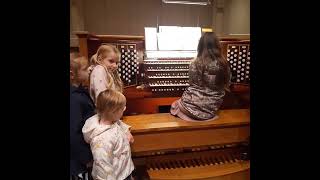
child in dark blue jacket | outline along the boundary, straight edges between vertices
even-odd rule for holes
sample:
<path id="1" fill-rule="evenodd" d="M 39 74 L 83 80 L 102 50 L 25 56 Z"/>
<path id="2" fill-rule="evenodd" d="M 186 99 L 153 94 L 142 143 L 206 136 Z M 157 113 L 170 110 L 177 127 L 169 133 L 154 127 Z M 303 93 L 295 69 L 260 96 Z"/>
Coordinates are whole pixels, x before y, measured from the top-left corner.
<path id="1" fill-rule="evenodd" d="M 95 114 L 95 109 L 94 104 L 90 97 L 89 93 L 85 87 L 88 85 L 89 77 L 89 72 L 88 70 L 89 64 L 87 59 L 83 57 L 79 57 L 74 59 L 70 59 L 70 174 L 73 178 L 71 179 L 79 179 L 79 174 L 81 178 L 81 176 L 88 171 L 88 166 L 92 160 L 92 154 L 90 149 L 90 145 L 85 142 L 83 136 L 82 132 L 82 128 L 86 120 Z M 89 176 L 92 172 L 88 172 Z"/>

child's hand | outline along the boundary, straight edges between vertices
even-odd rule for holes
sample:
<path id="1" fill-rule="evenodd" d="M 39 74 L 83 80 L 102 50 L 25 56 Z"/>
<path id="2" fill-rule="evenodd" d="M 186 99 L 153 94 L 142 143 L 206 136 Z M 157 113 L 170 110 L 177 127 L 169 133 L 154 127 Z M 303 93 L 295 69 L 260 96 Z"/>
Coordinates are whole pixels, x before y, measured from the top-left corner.
<path id="1" fill-rule="evenodd" d="M 127 134 L 128 141 L 131 143 L 135 142 L 134 141 L 134 139 L 131 133 L 130 132 L 129 130 L 126 134 Z"/>

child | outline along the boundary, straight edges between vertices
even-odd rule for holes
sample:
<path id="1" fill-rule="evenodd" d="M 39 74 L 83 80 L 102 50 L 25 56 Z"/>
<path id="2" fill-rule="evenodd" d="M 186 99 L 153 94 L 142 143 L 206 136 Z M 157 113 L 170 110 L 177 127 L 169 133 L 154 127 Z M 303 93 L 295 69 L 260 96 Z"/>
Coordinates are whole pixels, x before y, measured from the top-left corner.
<path id="1" fill-rule="evenodd" d="M 126 107 L 126 99 L 124 95 L 118 91 L 108 89 L 101 92 L 97 98 L 96 107 L 97 105 L 97 114 L 87 120 L 82 130 L 85 139 L 90 145 L 94 160 L 92 174 L 93 179 L 98 180 L 127 180 L 131 179 L 131 174 L 134 168 L 133 162 L 131 158 L 131 153 L 129 141 L 127 137 L 127 133 L 130 127 L 119 120 L 121 118 Z"/>
<path id="2" fill-rule="evenodd" d="M 103 91 L 107 89 L 112 89 L 121 92 L 123 91 L 123 84 L 117 71 L 118 65 L 120 61 L 120 53 L 118 49 L 114 46 L 112 45 L 101 45 L 98 49 L 96 54 L 92 56 L 90 60 L 93 66 L 94 66 L 92 71 L 90 75 L 90 90 L 89 90 L 92 100 L 96 103 L 97 96 Z M 130 142 L 131 143 L 135 142 L 134 141 L 133 137 L 129 131 L 128 130 L 127 135 Z"/>
<path id="3" fill-rule="evenodd" d="M 84 89 L 83 85 L 88 84 L 89 75 L 88 70 L 88 60 L 83 57 L 76 58 L 70 59 L 70 175 L 77 178 L 79 174 L 84 174 L 87 170 L 87 164 L 92 161 L 92 156 L 89 145 L 84 141 L 82 132 L 81 131 L 86 119 L 87 119 L 95 114 L 94 110 L 95 110 L 94 104 L 91 99 L 88 92 Z"/>
<path id="4" fill-rule="evenodd" d="M 94 66 L 92 71 L 90 75 L 90 95 L 94 102 L 96 103 L 96 99 L 100 92 L 101 92 L 107 89 L 113 89 L 122 92 L 123 85 L 117 70 L 118 66 L 119 61 L 120 63 L 120 53 L 118 49 L 114 46 L 112 45 L 101 45 L 98 49 L 96 55 L 94 55 L 91 59 L 93 66 Z"/>
<path id="5" fill-rule="evenodd" d="M 191 62 L 189 72 L 189 82 L 190 86 L 186 89 L 181 98 L 173 103 L 171 107 L 171 114 L 179 117 L 182 119 L 192 121 L 202 121 L 217 118 L 216 114 L 222 103 L 225 94 L 225 90 L 229 90 L 230 78 L 231 77 L 228 62 L 222 57 L 220 44 L 218 39 L 213 32 L 205 32 L 199 41 L 197 58 Z"/>

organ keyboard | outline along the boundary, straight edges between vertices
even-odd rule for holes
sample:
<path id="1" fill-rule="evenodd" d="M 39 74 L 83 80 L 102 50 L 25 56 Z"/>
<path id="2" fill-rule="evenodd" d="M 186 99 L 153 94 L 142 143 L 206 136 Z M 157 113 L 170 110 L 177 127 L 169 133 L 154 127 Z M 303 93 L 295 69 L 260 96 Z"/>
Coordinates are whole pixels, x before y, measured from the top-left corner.
<path id="1" fill-rule="evenodd" d="M 189 86 L 189 78 L 188 74 L 189 68 L 191 61 L 195 54 L 195 51 L 146 51 L 146 55 L 144 60 L 144 64 L 145 76 L 144 80 L 145 87 L 150 89 L 154 97 L 164 97 L 173 95 L 178 96 L 182 94 L 185 89 Z"/>

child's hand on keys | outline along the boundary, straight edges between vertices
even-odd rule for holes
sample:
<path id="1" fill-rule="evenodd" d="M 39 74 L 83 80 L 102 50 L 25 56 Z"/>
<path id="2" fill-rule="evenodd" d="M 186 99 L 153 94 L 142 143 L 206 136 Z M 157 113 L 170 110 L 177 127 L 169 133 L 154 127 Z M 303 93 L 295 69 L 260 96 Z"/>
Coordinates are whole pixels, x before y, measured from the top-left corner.
<path id="1" fill-rule="evenodd" d="M 134 141 L 134 139 L 131 133 L 130 132 L 129 130 L 126 134 L 127 134 L 127 137 L 130 143 L 133 143 Z"/>

